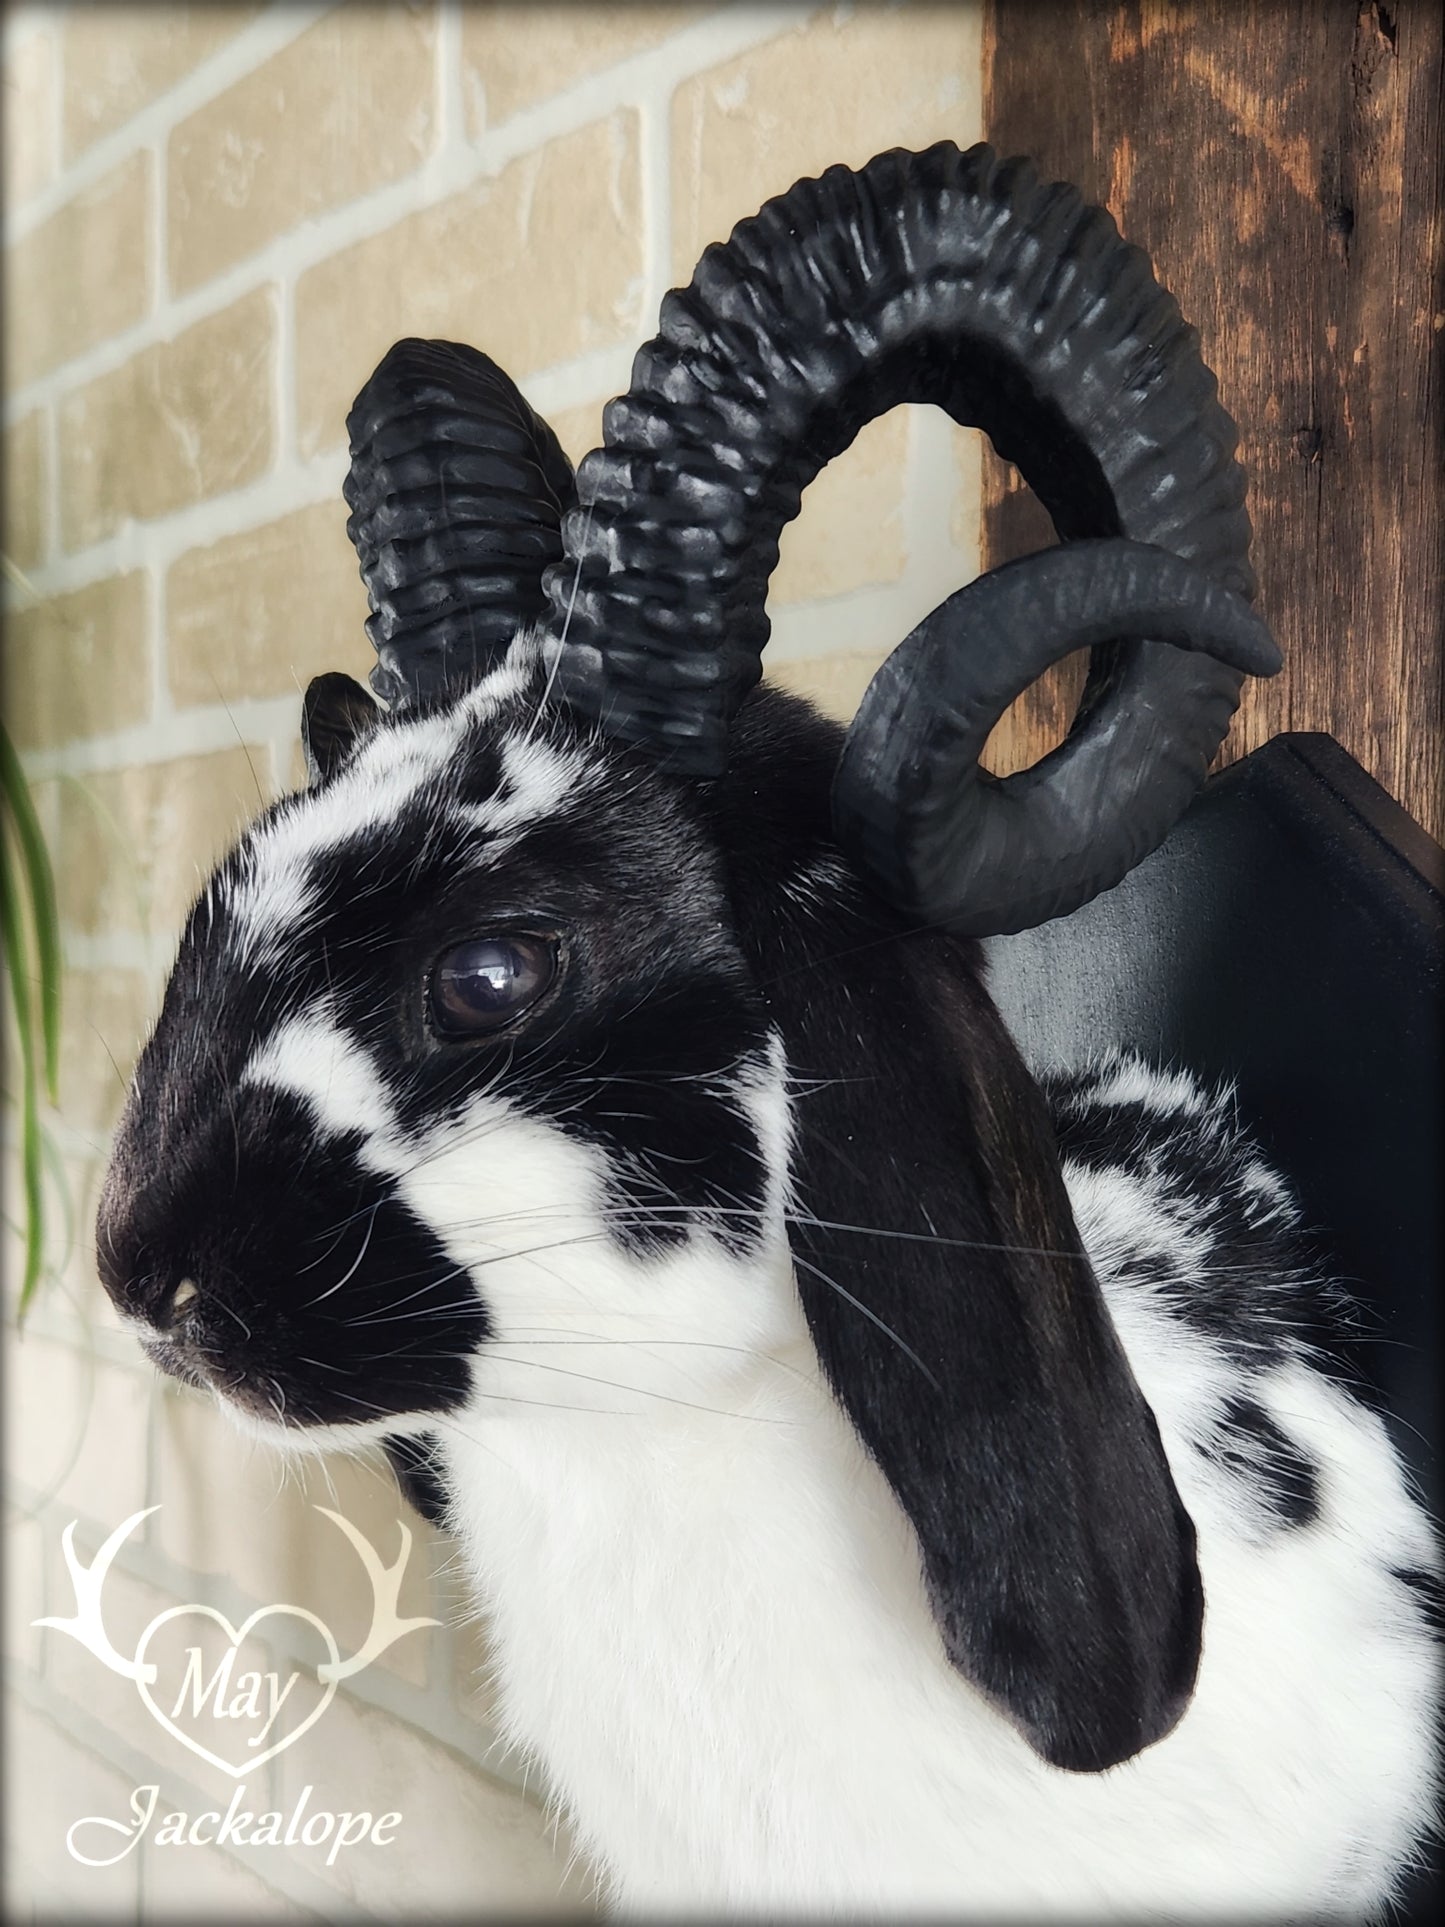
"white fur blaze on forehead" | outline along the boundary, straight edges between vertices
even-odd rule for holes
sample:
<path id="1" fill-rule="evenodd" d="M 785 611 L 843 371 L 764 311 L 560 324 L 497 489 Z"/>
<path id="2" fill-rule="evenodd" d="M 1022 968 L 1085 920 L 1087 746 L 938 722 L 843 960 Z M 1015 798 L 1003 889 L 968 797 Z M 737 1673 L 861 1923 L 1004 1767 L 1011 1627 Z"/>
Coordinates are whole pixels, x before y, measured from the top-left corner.
<path id="1" fill-rule="evenodd" d="M 362 1132 L 385 1163 L 385 1150 L 399 1146 L 400 1134 L 386 1088 L 364 1048 L 334 1025 L 325 1012 L 293 1018 L 279 1027 L 243 1070 L 240 1082 L 264 1084 L 306 1100 L 324 1130 L 334 1134 Z"/>
<path id="2" fill-rule="evenodd" d="M 389 722 L 364 739 L 352 763 L 327 785 L 292 796 L 269 821 L 254 829 L 242 847 L 240 878 L 227 886 L 231 953 L 242 965 L 276 965 L 284 960 L 287 937 L 315 910 L 314 859 L 368 831 L 394 822 L 421 790 L 443 773 L 473 733 L 527 688 L 535 655 L 535 641 L 525 634 L 513 643 L 507 659 L 448 709 Z M 503 783 L 499 796 L 459 813 L 467 827 L 504 836 L 546 818 L 587 788 L 595 768 L 578 749 L 562 749 L 530 731 L 507 736 L 501 744 Z"/>
<path id="3" fill-rule="evenodd" d="M 514 832 L 553 815 L 587 788 L 595 767 L 577 748 L 562 749 L 538 737 L 517 734 L 506 737 L 501 746 L 503 782 L 499 795 L 460 812 L 463 821 L 477 830 L 493 833 Z"/>
<path id="4" fill-rule="evenodd" d="M 541 660 L 541 646 L 535 631 L 523 630 L 513 640 L 503 661 L 471 687 L 463 700 L 463 707 L 471 723 L 486 721 L 498 712 L 503 705 L 522 694 L 536 672 Z"/>
<path id="5" fill-rule="evenodd" d="M 276 963 L 284 954 L 284 940 L 312 909 L 312 859 L 369 829 L 393 822 L 418 791 L 444 769 L 463 742 L 473 720 L 465 704 L 455 708 L 393 723 L 373 733 L 352 764 L 326 786 L 291 797 L 272 819 L 255 829 L 244 847 L 242 879 L 233 888 L 228 906 L 233 920 L 232 948 L 239 962 Z"/>

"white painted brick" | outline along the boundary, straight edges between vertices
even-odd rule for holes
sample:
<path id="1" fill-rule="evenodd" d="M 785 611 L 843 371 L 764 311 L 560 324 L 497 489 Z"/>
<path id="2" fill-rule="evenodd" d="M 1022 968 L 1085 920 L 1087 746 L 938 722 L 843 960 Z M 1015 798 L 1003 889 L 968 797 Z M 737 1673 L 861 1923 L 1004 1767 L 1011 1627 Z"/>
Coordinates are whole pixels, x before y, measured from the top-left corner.
<path id="1" fill-rule="evenodd" d="M 63 1517 L 79 1516 L 110 1528 L 146 1505 L 147 1424 L 153 1388 L 149 1374 L 122 1368 L 31 1332 L 17 1338 L 7 1330 L 7 1465 L 31 1493 L 48 1493 Z"/>
<path id="2" fill-rule="evenodd" d="M 245 1860 L 215 1845 L 184 1849 L 156 1848 L 149 1839 L 140 1848 L 146 1921 L 185 1923 L 222 1923 L 282 1921 L 294 1922 L 319 1921 L 322 1917 L 280 1893 L 265 1877 L 275 1869 L 278 1853 L 251 1852 Z"/>
<path id="3" fill-rule="evenodd" d="M 134 1852 L 109 1868 L 80 1865 L 66 1850 L 66 1833 L 73 1823 L 89 1816 L 129 1821 L 132 1784 L 11 1693 L 7 1695 L 4 1726 L 6 1819 L 5 1913 L 8 1920 L 101 1921 L 135 1919 L 139 1902 L 139 1862 Z M 75 1843 L 98 1859 L 114 1849 L 118 1836 L 91 1829 Z"/>
<path id="4" fill-rule="evenodd" d="M 578 1866 L 567 1869 L 573 1846 L 538 1806 L 413 1728 L 339 1693 L 316 1725 L 279 1759 L 286 1808 L 308 1783 L 315 1787 L 312 1805 L 336 1811 L 400 1812 L 402 1819 L 389 1848 L 357 1847 L 326 1874 L 339 1891 L 381 1914 L 412 1920 L 485 1917 L 531 1911 L 549 1916 L 588 1913 L 593 1877 Z M 309 1865 L 325 1859 L 324 1847 L 307 1856 Z"/>
<path id="5" fill-rule="evenodd" d="M 7 1657 L 38 1673 L 43 1662 L 43 1630 L 35 1627 L 32 1621 L 46 1614 L 46 1552 L 44 1528 L 38 1519 L 22 1517 L 7 1519 L 4 1555 L 4 1649 Z"/>

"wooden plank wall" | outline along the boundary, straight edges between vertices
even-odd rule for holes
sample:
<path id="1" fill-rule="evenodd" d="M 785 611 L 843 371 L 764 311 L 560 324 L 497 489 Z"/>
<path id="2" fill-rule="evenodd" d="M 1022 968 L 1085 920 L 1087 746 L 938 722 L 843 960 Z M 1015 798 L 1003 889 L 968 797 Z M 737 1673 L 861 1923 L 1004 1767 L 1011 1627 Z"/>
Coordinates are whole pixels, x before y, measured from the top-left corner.
<path id="1" fill-rule="evenodd" d="M 1285 729 L 1329 730 L 1438 839 L 1445 840 L 1442 740 L 1442 642 L 1445 638 L 1445 284 L 1441 219 L 1445 61 L 1441 0 L 1211 0 L 1169 5 L 1156 0 L 990 0 L 985 50 L 985 136 L 1003 153 L 1032 155 L 1045 177 L 1069 179 L 1110 209 L 1124 234 L 1144 247 L 1200 334 L 1224 402 L 1240 424 L 1263 609 L 1286 653 L 1287 669 L 1270 684 L 1250 683 L 1221 760 L 1231 760 Z M 1015 706 L 991 747 L 990 764 L 1001 773 L 1030 761 L 1063 735 L 1083 673 L 1073 661 Z M 983 553 L 988 566 L 1052 541 L 1051 526 L 1014 472 L 986 452 Z"/>

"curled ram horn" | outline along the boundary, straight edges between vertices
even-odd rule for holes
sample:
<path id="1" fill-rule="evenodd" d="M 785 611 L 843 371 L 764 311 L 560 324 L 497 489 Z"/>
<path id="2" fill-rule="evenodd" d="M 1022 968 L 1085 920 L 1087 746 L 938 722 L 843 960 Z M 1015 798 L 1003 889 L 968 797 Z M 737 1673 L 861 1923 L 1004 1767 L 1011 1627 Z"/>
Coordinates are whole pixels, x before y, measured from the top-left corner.
<path id="1" fill-rule="evenodd" d="M 604 446 L 583 459 L 561 559 L 547 571 L 554 684 L 576 708 L 681 773 L 714 778 L 726 767 L 729 721 L 759 676 L 769 625 L 764 605 L 782 526 L 797 513 L 803 487 L 870 419 L 903 401 L 928 401 L 985 432 L 1035 489 L 1065 542 L 1122 540 L 1169 551 L 1178 563 L 1168 598 L 1177 618 L 1167 631 L 1124 619 L 1123 588 L 1152 607 L 1151 571 L 1135 553 L 1048 562 L 1047 595 L 1001 595 L 992 611 L 1016 625 L 996 638 L 998 650 L 1040 662 L 1030 628 L 1046 605 L 1064 632 L 1096 642 L 1090 673 L 1069 740 L 1034 769 L 1000 783 L 977 781 L 925 720 L 945 699 L 967 704 L 971 668 L 931 645 L 910 647 L 908 679 L 893 669 L 866 701 L 837 789 L 839 841 L 862 855 L 883 890 L 927 919 L 980 935 L 1060 916 L 1116 881 L 1166 834 L 1200 783 L 1237 704 L 1242 672 L 1269 673 L 1278 660 L 1258 643 L 1243 657 L 1216 646 L 1221 589 L 1243 603 L 1254 594 L 1235 429 L 1173 299 L 1155 283 L 1147 257 L 1069 186 L 1040 184 L 1029 164 L 942 143 L 918 155 L 898 151 L 797 184 L 704 253 L 690 286 L 665 298 L 659 335 L 637 354 L 631 390 L 606 410 Z M 899 749 L 878 751 L 880 703 L 899 732 Z M 1102 591 L 1117 628 L 1099 630 L 1089 597 Z"/>
<path id="2" fill-rule="evenodd" d="M 452 343 L 399 342 L 352 411 L 351 523 L 372 603 L 373 687 L 395 705 L 425 701 L 483 675 L 520 629 L 540 620 L 554 696 L 682 776 L 716 777 L 726 769 L 730 720 L 759 677 L 779 535 L 812 477 L 874 417 L 902 401 L 929 401 L 987 434 L 1049 509 L 1065 548 L 1020 564 L 1004 591 L 951 599 L 908 639 L 865 696 L 835 783 L 835 830 L 885 894 L 924 920 L 974 935 L 1014 930 L 1066 913 L 1115 882 L 1162 840 L 1199 785 L 1236 709 L 1243 674 L 1272 674 L 1279 657 L 1245 607 L 1255 592 L 1236 432 L 1173 298 L 1155 283 L 1147 257 L 1068 185 L 1041 185 L 1029 163 L 943 143 L 801 181 L 704 253 L 690 285 L 664 299 L 659 334 L 637 354 L 630 391 L 606 410 L 604 445 L 584 458 L 575 484 L 553 434 L 488 358 Z M 979 731 L 934 721 L 943 706 L 976 717 L 1007 682 L 1011 700 L 1049 660 L 1087 642 L 1094 655 L 1068 740 L 1033 768 L 999 782 L 978 769 Z M 965 641 L 988 612 L 989 650 Z"/>
<path id="3" fill-rule="evenodd" d="M 833 788 L 833 820 L 841 841 L 900 906 L 962 934 L 997 934 L 1041 924 L 1055 914 L 1056 877 L 1031 868 L 1037 834 L 1026 799 L 1047 776 L 1043 769 L 1000 782 L 980 766 L 988 736 L 1011 702 L 1044 670 L 1077 648 L 1148 641 L 1206 653 L 1241 674 L 1273 675 L 1282 660 L 1269 631 L 1243 598 L 1164 549 L 1117 539 L 1080 542 L 1008 563 L 980 577 L 941 604 L 894 650 L 870 683 L 846 740 Z M 1074 813 L 1056 827 L 1079 868 L 1095 863 L 1104 834 L 1096 815 L 1114 808 L 1107 738 L 1100 738 L 1092 781 L 1077 767 L 1071 785 Z M 1156 825 L 1144 812 L 1126 813 L 1112 830 L 1111 857 L 1122 875 L 1149 853 Z M 983 894 L 984 878 L 1008 880 L 1006 891 Z"/>
<path id="4" fill-rule="evenodd" d="M 488 357 L 462 344 L 408 339 L 394 345 L 358 397 L 348 418 L 352 463 L 343 491 L 352 513 L 348 523 L 373 613 L 365 625 L 380 658 L 370 680 L 377 693 L 397 707 L 416 704 L 469 685 L 495 664 L 517 632 L 543 613 L 542 570 L 561 555 L 560 518 L 573 493 L 572 469 L 549 427 L 533 412 L 511 380 Z"/>

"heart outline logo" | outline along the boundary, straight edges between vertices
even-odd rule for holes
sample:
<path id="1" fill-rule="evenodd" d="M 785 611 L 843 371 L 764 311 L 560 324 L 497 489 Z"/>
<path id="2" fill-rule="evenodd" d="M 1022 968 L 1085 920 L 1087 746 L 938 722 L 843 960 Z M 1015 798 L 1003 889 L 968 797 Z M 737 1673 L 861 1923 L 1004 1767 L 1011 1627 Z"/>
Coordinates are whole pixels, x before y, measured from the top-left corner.
<path id="1" fill-rule="evenodd" d="M 273 1758 L 296 1741 L 322 1717 L 334 1698 L 338 1682 L 335 1670 L 340 1660 L 339 1648 L 325 1622 L 305 1608 L 288 1605 L 270 1605 L 256 1608 L 238 1629 L 222 1611 L 205 1603 L 177 1605 L 160 1612 L 144 1629 L 135 1653 L 137 1690 L 144 1704 L 159 1724 L 187 1748 L 236 1780 Z M 259 1621 L 279 1614 L 303 1620 L 319 1632 L 328 1649 L 331 1676 L 324 1681 L 317 1675 L 323 1696 L 308 1716 L 271 1746 L 235 1767 L 184 1731 L 153 1698 L 150 1687 L 158 1672 L 153 1662 L 147 1665 L 146 1652 L 153 1637 L 164 1624 L 178 1618 L 202 1616 L 214 1621 L 228 1637 L 235 1652 Z M 293 1669 L 293 1678 L 301 1676 Z"/>

